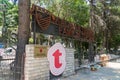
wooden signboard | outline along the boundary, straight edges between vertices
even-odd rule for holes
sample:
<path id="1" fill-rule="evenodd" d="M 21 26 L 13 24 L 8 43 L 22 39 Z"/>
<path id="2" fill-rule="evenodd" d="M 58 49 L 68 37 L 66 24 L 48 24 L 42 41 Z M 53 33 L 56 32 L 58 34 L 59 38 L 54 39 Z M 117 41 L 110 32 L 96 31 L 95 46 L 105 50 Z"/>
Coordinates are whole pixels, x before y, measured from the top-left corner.
<path id="1" fill-rule="evenodd" d="M 53 35 L 66 37 L 74 39 L 83 41 L 88 42 L 94 42 L 94 31 L 93 33 L 92 29 L 88 28 L 83 28 L 83 27 L 73 23 L 71 23 L 63 19 L 61 19 L 58 17 L 57 17 L 51 13 L 47 10 L 43 8 L 42 8 L 39 6 L 33 4 L 30 13 L 31 11 L 32 17 L 32 30 L 34 33 L 35 35 L 35 32 L 40 33 L 48 34 Z"/>

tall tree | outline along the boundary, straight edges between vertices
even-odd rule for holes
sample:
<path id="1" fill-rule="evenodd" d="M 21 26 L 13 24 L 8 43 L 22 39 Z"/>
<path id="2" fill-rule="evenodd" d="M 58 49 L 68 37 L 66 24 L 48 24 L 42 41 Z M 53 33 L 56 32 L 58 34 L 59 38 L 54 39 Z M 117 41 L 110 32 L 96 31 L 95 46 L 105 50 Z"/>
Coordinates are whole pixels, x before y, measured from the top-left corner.
<path id="1" fill-rule="evenodd" d="M 94 1 L 93 10 L 93 25 L 96 37 L 96 43 L 101 44 L 102 42 L 102 47 L 107 49 L 109 50 L 112 45 L 110 44 L 114 43 L 116 43 L 111 41 L 116 41 L 114 40 L 115 36 L 115 35 L 119 35 L 120 31 L 119 33 L 120 29 L 119 31 L 119 22 L 120 16 L 119 18 L 120 14 L 120 8 L 119 4 L 120 6 L 120 1 L 118 0 L 92 0 Z M 100 32 L 104 32 L 103 34 Z"/>
<path id="2" fill-rule="evenodd" d="M 29 33 L 30 28 L 29 30 L 30 26 L 30 18 L 29 11 L 30 13 L 29 9 L 30 11 L 29 7 L 30 8 L 29 4 L 30 6 L 30 0 L 19 0 L 18 4 L 19 12 L 19 20 L 18 35 L 18 41 L 16 55 L 15 64 L 16 68 L 15 71 L 16 69 L 15 80 L 22 80 L 24 73 L 24 69 L 23 71 L 24 67 L 23 69 L 24 65 L 24 60 L 25 46 L 28 42 L 29 36 L 30 31 Z"/>
<path id="3" fill-rule="evenodd" d="M 5 45 L 8 45 L 6 47 L 13 43 L 13 40 L 11 38 L 11 32 L 17 28 L 18 26 L 18 6 L 17 5 L 13 5 L 13 3 L 12 3 L 8 0 L 0 0 L 0 5 L 1 3 L 0 8 L 1 6 L 0 17 L 0 27 L 2 31 L 2 38 L 1 42 L 4 42 Z"/>

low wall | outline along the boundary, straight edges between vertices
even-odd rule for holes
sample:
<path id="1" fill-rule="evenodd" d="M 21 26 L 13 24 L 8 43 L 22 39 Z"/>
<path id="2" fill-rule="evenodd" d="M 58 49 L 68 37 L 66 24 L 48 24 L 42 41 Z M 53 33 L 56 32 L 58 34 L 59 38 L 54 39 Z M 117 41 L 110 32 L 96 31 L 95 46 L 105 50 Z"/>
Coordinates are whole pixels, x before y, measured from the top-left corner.
<path id="1" fill-rule="evenodd" d="M 74 49 L 70 48 L 65 48 L 66 54 L 66 66 L 65 70 L 63 74 L 64 77 L 69 76 L 75 73 L 75 64 L 74 61 L 75 63 L 74 59 L 75 61 L 74 56 Z"/>
<path id="2" fill-rule="evenodd" d="M 24 67 L 25 71 L 24 69 L 25 73 L 25 80 L 49 80 L 49 66 L 48 62 L 47 57 L 43 57 L 37 58 L 34 57 L 34 48 L 35 50 L 34 45 L 27 45 L 26 48 L 26 52 L 25 65 L 25 69 Z"/>
<path id="3" fill-rule="evenodd" d="M 35 45 L 28 45 L 26 46 L 26 50 L 25 65 L 24 70 L 25 76 L 25 80 L 49 80 L 50 78 L 49 65 L 48 61 L 47 56 L 41 57 L 37 57 L 36 59 L 34 55 Z M 64 71 L 62 76 L 64 77 L 67 76 L 71 75 L 75 73 L 74 60 L 74 49 L 70 48 L 65 48 L 66 54 L 66 66 L 65 71 Z"/>

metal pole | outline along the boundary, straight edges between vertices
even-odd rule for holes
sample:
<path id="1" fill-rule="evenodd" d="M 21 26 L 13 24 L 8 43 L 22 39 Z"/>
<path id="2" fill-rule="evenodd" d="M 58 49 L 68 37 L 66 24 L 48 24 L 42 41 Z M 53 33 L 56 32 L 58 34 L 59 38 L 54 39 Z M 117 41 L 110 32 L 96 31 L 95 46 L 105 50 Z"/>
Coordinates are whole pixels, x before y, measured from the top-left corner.
<path id="1" fill-rule="evenodd" d="M 33 34 L 33 44 L 36 44 L 36 22 L 34 16 L 32 16 L 32 21 L 33 31 L 34 29 Z"/>

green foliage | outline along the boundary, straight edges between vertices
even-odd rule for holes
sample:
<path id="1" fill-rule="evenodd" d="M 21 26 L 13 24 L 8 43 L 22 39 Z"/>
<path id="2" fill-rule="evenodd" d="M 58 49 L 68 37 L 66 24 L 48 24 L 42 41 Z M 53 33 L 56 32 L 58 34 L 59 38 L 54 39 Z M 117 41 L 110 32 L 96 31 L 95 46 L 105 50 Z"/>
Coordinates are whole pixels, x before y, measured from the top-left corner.
<path id="1" fill-rule="evenodd" d="M 10 43 L 16 42 L 16 40 L 12 40 L 12 31 L 13 31 L 17 28 L 18 24 L 18 7 L 19 6 L 15 5 L 8 0 L 0 0 L 0 4 L 4 5 L 3 4 L 6 6 L 2 6 L 1 10 L 2 9 L 0 12 L 0 25 L 1 29 L 4 28 L 2 32 L 3 32 L 2 40 L 4 40 L 1 42 L 7 43 L 5 44 Z"/>
<path id="2" fill-rule="evenodd" d="M 0 27 L 2 27 L 2 23 L 3 17 L 2 16 L 2 12 L 0 12 Z"/>
<path id="3" fill-rule="evenodd" d="M 86 1 L 80 0 L 76 0 L 72 2 L 71 0 L 71 2 L 66 9 L 68 8 L 69 9 L 68 13 L 65 14 L 68 14 L 69 12 L 70 16 L 69 14 L 67 18 L 69 18 L 67 20 L 75 23 L 80 25 L 84 25 L 88 24 L 89 18 L 89 6 L 84 2 Z"/>
<path id="4" fill-rule="evenodd" d="M 6 23 L 7 27 L 12 28 L 16 28 L 18 25 L 18 6 L 13 6 L 10 10 L 9 8 L 6 14 Z"/>
<path id="5" fill-rule="evenodd" d="M 84 26 L 88 26 L 89 18 L 89 4 L 88 6 L 85 0 L 40 0 L 39 5 L 44 6 L 46 8 L 55 15 L 61 18 L 74 23 Z M 33 0 L 32 1 L 33 3 Z"/>
<path id="6" fill-rule="evenodd" d="M 5 23 L 6 21 L 5 26 L 7 26 L 7 28 L 12 27 L 17 27 L 18 23 L 18 6 L 14 5 L 12 4 L 14 3 L 10 3 L 9 0 L 0 0 L 0 4 L 4 4 L 6 6 L 2 8 L 5 10 Z M 3 20 L 4 16 L 3 18 L 3 13 L 1 10 L 0 15 L 0 26 L 4 23 Z"/>
<path id="7" fill-rule="evenodd" d="M 120 0 L 110 0 L 111 2 L 109 4 L 104 2 L 106 2 L 106 0 L 103 1 L 99 0 L 101 1 L 97 1 L 97 5 L 94 6 L 94 15 L 97 15 L 98 17 L 98 19 L 95 18 L 95 21 L 100 21 L 100 19 L 104 22 L 104 26 L 99 26 L 98 23 L 94 23 L 97 25 L 97 28 L 99 32 L 96 32 L 96 41 L 99 47 L 101 45 L 105 42 L 104 39 L 105 41 L 104 37 L 105 39 L 106 37 L 106 43 L 108 43 L 107 46 L 102 45 L 105 47 L 109 46 L 108 47 L 109 49 L 112 48 L 116 47 L 120 45 L 119 42 L 119 38 L 120 36 L 118 36 L 120 32 Z M 103 34 L 101 33 L 103 30 L 104 32 Z M 106 31 L 108 32 L 105 32 Z M 107 34 L 104 34 L 105 33 Z"/>
<path id="8" fill-rule="evenodd" d="M 115 49 L 119 48 L 117 47 L 120 46 L 120 34 L 117 35 L 113 36 L 111 44 L 111 48 L 112 47 Z"/>

